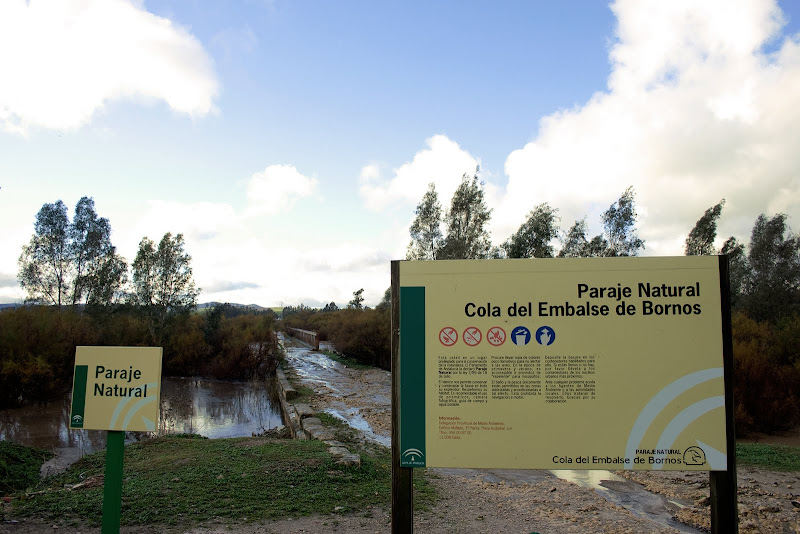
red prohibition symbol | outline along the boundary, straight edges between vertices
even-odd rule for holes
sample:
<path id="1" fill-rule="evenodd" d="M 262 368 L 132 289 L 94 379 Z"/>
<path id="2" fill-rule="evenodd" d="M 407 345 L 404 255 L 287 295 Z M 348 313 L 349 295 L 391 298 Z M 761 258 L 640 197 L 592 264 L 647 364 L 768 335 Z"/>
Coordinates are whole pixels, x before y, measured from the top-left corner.
<path id="1" fill-rule="evenodd" d="M 458 338 L 458 333 L 454 328 L 450 327 L 443 327 L 439 334 L 439 339 L 442 344 L 446 346 L 453 346 L 457 342 Z"/>
<path id="2" fill-rule="evenodd" d="M 478 345 L 481 341 L 482 337 L 482 333 L 478 328 L 474 327 L 470 327 L 464 330 L 463 338 L 465 343 L 470 346 L 474 346 Z"/>
<path id="3" fill-rule="evenodd" d="M 487 339 L 490 344 L 494 346 L 500 346 L 505 342 L 506 338 L 506 332 L 500 327 L 493 327 L 488 330 L 487 335 Z"/>

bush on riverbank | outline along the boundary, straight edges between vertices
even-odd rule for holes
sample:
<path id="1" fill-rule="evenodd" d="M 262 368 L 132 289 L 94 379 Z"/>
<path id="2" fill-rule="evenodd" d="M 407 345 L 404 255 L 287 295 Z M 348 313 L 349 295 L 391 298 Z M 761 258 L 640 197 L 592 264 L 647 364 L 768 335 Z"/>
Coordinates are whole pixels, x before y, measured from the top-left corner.
<path id="1" fill-rule="evenodd" d="M 62 310 L 46 306 L 26 306 L 0 311 L 0 409 L 19 405 L 25 402 L 53 398 L 69 390 L 73 373 L 75 347 L 82 345 L 119 346 L 150 346 L 152 342 L 146 318 L 136 307 L 127 305 L 82 311 Z M 273 314 L 242 313 L 224 305 L 203 314 L 174 313 L 167 316 L 163 338 L 163 373 L 169 376 L 207 376 L 212 378 L 235 380 L 268 376 L 274 372 L 279 357 Z"/>
<path id="2" fill-rule="evenodd" d="M 16 491 L 20 491 L 35 485 L 39 482 L 40 469 L 43 463 L 54 455 L 48 451 L 22 446 L 6 441 L 0 441 L 0 496 L 6 495 Z"/>
<path id="3" fill-rule="evenodd" d="M 734 398 L 736 405 L 736 431 L 740 434 L 756 431 L 770 432 L 788 430 L 800 425 L 800 351 L 797 346 L 800 341 L 800 319 L 795 318 L 775 324 L 754 321 L 742 313 L 734 313 L 732 320 L 734 359 Z"/>

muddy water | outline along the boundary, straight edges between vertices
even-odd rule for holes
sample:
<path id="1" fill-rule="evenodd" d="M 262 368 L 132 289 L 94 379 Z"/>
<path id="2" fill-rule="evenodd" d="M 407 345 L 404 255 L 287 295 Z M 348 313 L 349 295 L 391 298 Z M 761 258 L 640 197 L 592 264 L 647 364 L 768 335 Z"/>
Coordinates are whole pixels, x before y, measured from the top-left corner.
<path id="1" fill-rule="evenodd" d="M 264 382 L 250 383 L 181 378 L 165 378 L 162 382 L 160 431 L 171 433 L 195 433 L 211 438 L 248 436 L 282 425 L 279 405 L 271 397 Z M 62 400 L 26 406 L 22 408 L 0 411 L 0 439 L 78 456 L 105 449 L 106 431 L 69 430 L 70 398 L 68 394 Z"/>
<path id="2" fill-rule="evenodd" d="M 363 381 L 357 379 L 358 373 L 328 358 L 323 354 L 287 342 L 287 359 L 302 380 L 325 398 L 320 407 L 325 411 L 343 420 L 360 431 L 368 438 L 389 447 L 391 441 L 387 429 L 384 433 L 376 432 L 363 417 L 362 410 L 366 409 L 364 399 L 375 404 L 373 411 L 384 412 L 387 419 L 391 414 L 390 380 L 382 381 L 385 387 L 377 387 L 371 382 L 368 388 Z M 560 470 L 556 471 L 493 469 L 436 469 L 467 478 L 479 478 L 488 482 L 504 482 L 512 485 L 535 483 L 545 478 L 556 477 L 564 479 L 581 486 L 593 489 L 607 500 L 659 525 L 670 527 L 680 532 L 695 533 L 699 531 L 676 521 L 672 517 L 676 510 L 687 504 L 668 500 L 662 496 L 648 492 L 640 485 L 605 470 Z"/>

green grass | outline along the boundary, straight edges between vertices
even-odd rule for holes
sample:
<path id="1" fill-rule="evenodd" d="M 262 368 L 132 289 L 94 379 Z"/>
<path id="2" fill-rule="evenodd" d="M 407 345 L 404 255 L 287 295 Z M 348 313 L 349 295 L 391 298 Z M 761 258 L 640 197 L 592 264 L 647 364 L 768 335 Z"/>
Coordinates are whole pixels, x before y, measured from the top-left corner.
<path id="1" fill-rule="evenodd" d="M 736 447 L 737 461 L 738 465 L 754 466 L 772 470 L 794 472 L 800 471 L 800 447 L 794 447 L 783 445 L 771 445 L 755 443 L 737 443 Z"/>
<path id="2" fill-rule="evenodd" d="M 290 403 L 294 404 L 299 403 L 308 403 L 314 394 L 314 390 L 310 387 L 302 384 L 292 383 L 292 387 L 296 390 L 297 395 L 290 400 Z"/>
<path id="3" fill-rule="evenodd" d="M 39 480 L 40 468 L 45 461 L 54 455 L 48 451 L 22 446 L 6 441 L 0 441 L 0 496 L 18 491 L 23 491 L 27 488 L 36 484 Z"/>
<path id="4" fill-rule="evenodd" d="M 350 368 L 357 369 L 368 369 L 373 368 L 373 366 L 360 362 L 357 360 L 344 356 L 335 353 L 327 350 L 323 350 L 322 352 L 331 359 L 340 363 Z"/>
<path id="5" fill-rule="evenodd" d="M 206 439 L 190 439 L 179 437 L 163 437 L 125 447 L 122 517 L 122 525 L 198 523 L 219 517 L 247 521 L 318 514 L 343 513 L 365 511 L 375 505 L 389 506 L 391 490 L 390 452 L 382 446 L 362 453 L 362 467 L 347 467 L 336 464 L 329 455 L 325 444 L 315 440 L 272 440 L 260 438 Z M 102 510 L 102 487 L 72 490 L 66 489 L 80 482 L 104 474 L 105 452 L 100 452 L 85 457 L 63 474 L 48 479 L 33 490 L 44 492 L 15 501 L 10 517 L 34 517 L 46 520 L 82 520 L 94 525 L 100 524 Z M 425 507 L 436 498 L 433 489 L 421 475 L 416 482 L 420 506 Z"/>

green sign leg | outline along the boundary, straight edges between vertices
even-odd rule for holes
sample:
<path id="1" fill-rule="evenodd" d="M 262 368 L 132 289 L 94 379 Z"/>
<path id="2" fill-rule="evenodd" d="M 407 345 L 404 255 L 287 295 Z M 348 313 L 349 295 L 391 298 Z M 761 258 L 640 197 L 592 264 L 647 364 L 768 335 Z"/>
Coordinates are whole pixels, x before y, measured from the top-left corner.
<path id="1" fill-rule="evenodd" d="M 104 492 L 102 526 L 102 534 L 119 534 L 120 526 L 122 492 L 124 449 L 125 431 L 108 431 L 107 436 L 105 477 L 104 482 Z"/>

